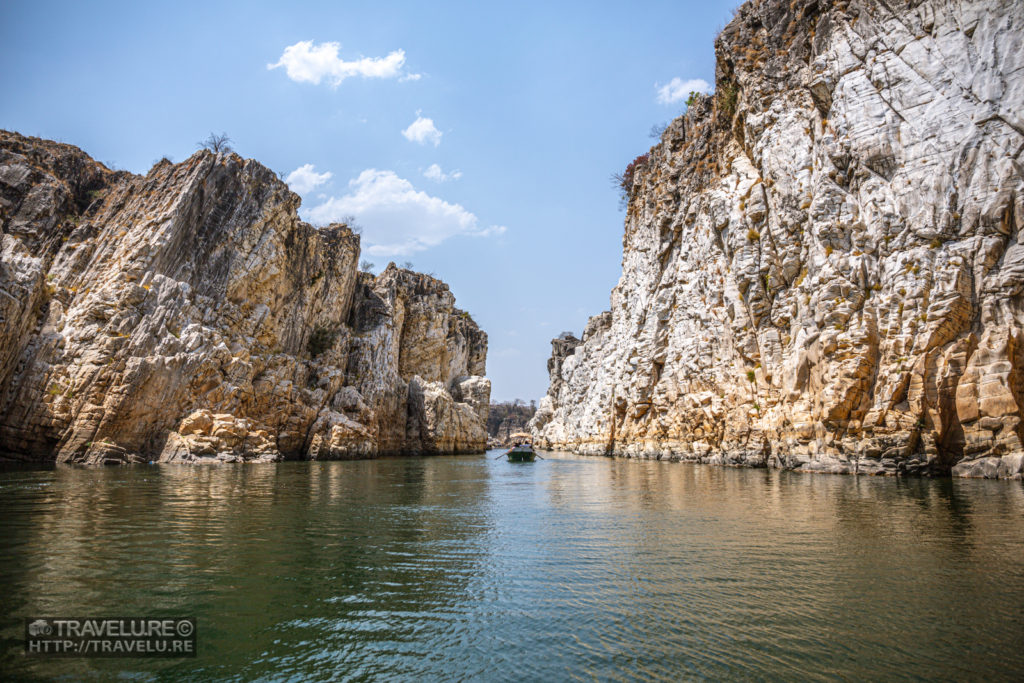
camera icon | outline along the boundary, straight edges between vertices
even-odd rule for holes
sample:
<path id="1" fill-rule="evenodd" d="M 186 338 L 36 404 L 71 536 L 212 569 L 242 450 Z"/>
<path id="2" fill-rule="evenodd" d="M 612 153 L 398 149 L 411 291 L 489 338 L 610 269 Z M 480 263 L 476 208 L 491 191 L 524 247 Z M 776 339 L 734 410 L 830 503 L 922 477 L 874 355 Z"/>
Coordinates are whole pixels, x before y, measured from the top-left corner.
<path id="1" fill-rule="evenodd" d="M 39 619 L 32 622 L 28 625 L 29 636 L 50 636 L 53 632 L 53 628 L 47 620 L 43 619 Z"/>

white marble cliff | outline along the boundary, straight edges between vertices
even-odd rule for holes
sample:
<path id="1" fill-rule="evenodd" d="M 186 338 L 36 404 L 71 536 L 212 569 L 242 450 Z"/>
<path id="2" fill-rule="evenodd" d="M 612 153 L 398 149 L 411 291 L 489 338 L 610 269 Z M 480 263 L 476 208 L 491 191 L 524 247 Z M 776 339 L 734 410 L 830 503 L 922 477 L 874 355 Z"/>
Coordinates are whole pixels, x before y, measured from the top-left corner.
<path id="1" fill-rule="evenodd" d="M 637 165 L 628 192 L 621 279 L 611 294 L 611 310 L 592 318 L 581 338 L 555 340 L 550 389 L 532 424 L 538 443 L 579 452 L 834 472 L 947 474 L 1020 479 L 1024 466 L 1024 158 L 1024 3 L 1014 0 L 888 2 L 800 0 L 754 0 L 743 5 L 716 41 L 716 93 L 696 100 Z"/>

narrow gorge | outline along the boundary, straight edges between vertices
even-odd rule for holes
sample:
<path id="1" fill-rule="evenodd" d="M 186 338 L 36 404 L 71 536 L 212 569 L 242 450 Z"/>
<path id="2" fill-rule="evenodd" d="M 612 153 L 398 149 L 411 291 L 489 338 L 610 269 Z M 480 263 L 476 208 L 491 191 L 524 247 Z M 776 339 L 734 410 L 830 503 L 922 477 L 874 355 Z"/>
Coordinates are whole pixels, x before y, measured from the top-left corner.
<path id="1" fill-rule="evenodd" d="M 1013 0 L 879 2 L 807 0 L 754 0 L 743 5 L 717 39 L 715 94 L 692 96 L 687 113 L 670 124 L 658 143 L 630 167 L 621 279 L 612 292 L 610 310 L 591 318 L 580 338 L 565 336 L 553 341 L 549 389 L 531 425 L 538 445 L 586 453 L 847 473 L 905 473 L 1020 478 L 1024 465 L 1024 167 L 1024 4 Z"/>
<path id="2" fill-rule="evenodd" d="M 318 229 L 298 219 L 299 198 L 269 168 L 231 153 L 198 152 L 181 164 L 160 161 L 144 176 L 112 171 L 72 146 L 0 131 L 0 449 L 9 460 L 80 463 L 270 461 L 285 459 L 350 459 L 397 453 L 483 452 L 491 384 L 485 376 L 487 336 L 456 303 L 446 283 L 390 264 L 379 276 L 359 271 L 360 237 L 342 223 Z"/>

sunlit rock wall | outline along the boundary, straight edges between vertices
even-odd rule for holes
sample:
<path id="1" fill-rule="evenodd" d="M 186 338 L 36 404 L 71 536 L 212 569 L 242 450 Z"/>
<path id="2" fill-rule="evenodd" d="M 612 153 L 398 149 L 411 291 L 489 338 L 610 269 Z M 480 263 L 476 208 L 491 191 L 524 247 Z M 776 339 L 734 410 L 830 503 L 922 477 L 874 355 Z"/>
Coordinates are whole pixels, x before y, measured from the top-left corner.
<path id="1" fill-rule="evenodd" d="M 198 153 L 179 165 L 162 160 L 144 176 L 112 172 L 73 147 L 0 131 L 0 453 L 5 458 L 86 463 L 161 461 L 213 462 L 254 459 L 371 457 L 392 452 L 462 452 L 484 450 L 490 385 L 484 375 L 487 337 L 455 304 L 446 284 L 390 265 L 379 277 L 358 273 L 359 238 L 343 224 L 319 230 L 297 219 L 298 198 L 266 167 L 233 154 Z"/>
<path id="2" fill-rule="evenodd" d="M 1024 459 L 1024 248 L 1019 245 L 1024 219 L 1024 3 L 1008 0 L 894 2 L 756 0 L 741 7 L 717 40 L 717 94 L 694 101 L 687 114 L 672 123 L 635 175 L 625 226 L 622 278 L 611 294 L 611 310 L 591 320 L 579 345 L 556 344 L 549 391 L 533 423 L 538 443 L 583 452 L 837 472 L 927 473 L 1020 478 Z"/>

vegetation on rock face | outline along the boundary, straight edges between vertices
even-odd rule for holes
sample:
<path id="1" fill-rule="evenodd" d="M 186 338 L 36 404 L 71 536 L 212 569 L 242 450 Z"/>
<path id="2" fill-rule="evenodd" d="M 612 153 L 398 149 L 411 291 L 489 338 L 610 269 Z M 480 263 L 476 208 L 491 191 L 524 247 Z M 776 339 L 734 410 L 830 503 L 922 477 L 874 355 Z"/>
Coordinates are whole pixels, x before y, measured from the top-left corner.
<path id="1" fill-rule="evenodd" d="M 732 82 L 722 83 L 717 94 L 717 100 L 720 110 L 726 117 L 731 119 L 736 111 L 738 96 L 738 88 L 736 84 Z"/>
<path id="2" fill-rule="evenodd" d="M 623 208 L 628 202 L 632 196 L 634 182 L 636 178 L 636 174 L 647 164 L 649 157 L 649 153 L 645 153 L 638 156 L 628 164 L 625 170 L 621 173 L 616 173 L 612 175 L 612 181 L 620 192 L 620 198 Z"/>
<path id="3" fill-rule="evenodd" d="M 337 330 L 334 326 L 324 325 L 320 325 L 315 328 L 308 341 L 307 346 L 307 350 L 312 358 L 316 358 L 333 346 L 338 334 Z"/>

